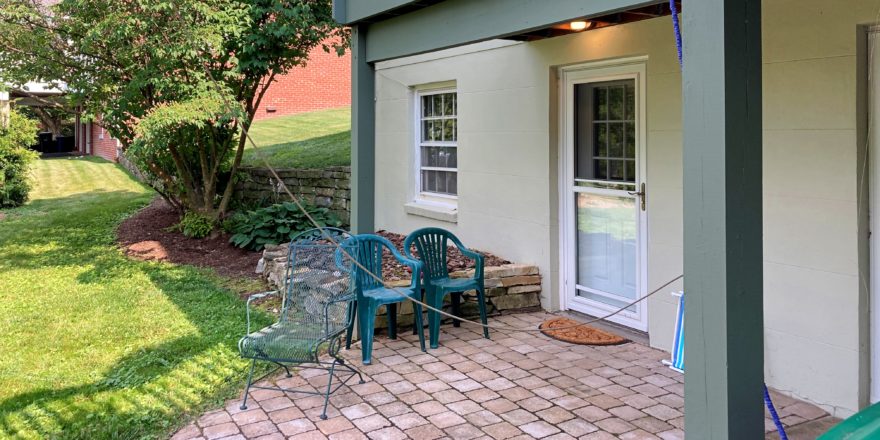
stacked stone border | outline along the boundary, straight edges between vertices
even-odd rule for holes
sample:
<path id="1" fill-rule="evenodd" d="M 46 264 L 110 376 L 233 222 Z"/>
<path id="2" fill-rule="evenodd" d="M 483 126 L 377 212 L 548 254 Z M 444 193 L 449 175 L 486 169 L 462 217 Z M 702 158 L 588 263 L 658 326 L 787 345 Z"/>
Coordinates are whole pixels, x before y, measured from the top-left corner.
<path id="1" fill-rule="evenodd" d="M 285 168 L 275 170 L 290 190 L 303 200 L 314 205 L 327 208 L 341 219 L 346 226 L 350 223 L 351 193 L 350 189 L 351 171 L 347 165 L 320 169 L 301 169 Z M 262 206 L 289 201 L 287 194 L 268 169 L 255 167 L 242 167 L 235 188 L 235 200 L 245 206 Z"/>
<path id="2" fill-rule="evenodd" d="M 484 268 L 486 294 L 490 303 L 489 310 L 499 312 L 522 309 L 540 306 L 541 277 L 537 266 L 525 264 L 507 264 L 498 266 L 492 266 Z M 288 244 L 267 247 L 264 251 L 263 257 L 258 265 L 257 270 L 273 289 L 285 290 L 285 271 L 288 252 Z M 398 323 L 405 326 L 413 323 L 413 312 L 412 303 L 406 302 L 398 308 Z M 465 316 L 477 316 L 476 304 L 472 302 L 464 302 L 463 311 Z M 377 328 L 386 328 L 386 318 L 384 308 L 380 308 L 376 323 Z M 450 274 L 452 278 L 472 277 L 474 272 L 471 270 L 459 271 Z M 390 283 L 399 286 L 410 285 L 410 280 L 401 280 Z M 465 293 L 472 296 L 475 292 L 471 291 Z"/>

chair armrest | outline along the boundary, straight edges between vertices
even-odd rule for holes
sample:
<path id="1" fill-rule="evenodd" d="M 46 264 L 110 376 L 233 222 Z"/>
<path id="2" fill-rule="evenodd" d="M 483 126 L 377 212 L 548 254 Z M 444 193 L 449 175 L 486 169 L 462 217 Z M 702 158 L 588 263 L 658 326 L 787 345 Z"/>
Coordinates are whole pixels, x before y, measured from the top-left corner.
<path id="1" fill-rule="evenodd" d="M 259 299 L 278 294 L 278 291 L 268 291 L 266 292 L 258 293 L 249 296 L 246 303 L 247 330 L 246 334 L 251 334 L 251 323 L 250 316 L 251 302 L 254 300 Z"/>
<path id="2" fill-rule="evenodd" d="M 470 250 L 464 246 L 461 242 L 453 238 L 452 240 L 462 255 L 475 261 L 475 279 L 483 279 L 484 263 L 484 257 L 480 253 Z"/>
<path id="3" fill-rule="evenodd" d="M 421 282 L 421 276 L 423 264 L 422 262 L 415 259 L 404 256 L 394 248 L 390 248 L 392 254 L 397 260 L 399 262 L 409 267 L 412 272 L 411 283 L 410 287 L 417 292 L 420 290 Z"/>

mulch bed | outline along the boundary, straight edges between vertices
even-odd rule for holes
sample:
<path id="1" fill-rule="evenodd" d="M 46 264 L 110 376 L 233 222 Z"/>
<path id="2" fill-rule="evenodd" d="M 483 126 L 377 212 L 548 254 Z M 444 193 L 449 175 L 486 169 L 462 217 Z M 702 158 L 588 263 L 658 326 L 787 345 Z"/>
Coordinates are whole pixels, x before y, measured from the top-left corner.
<path id="1" fill-rule="evenodd" d="M 220 233 L 215 236 L 203 239 L 194 239 L 183 236 L 180 232 L 167 230 L 179 221 L 178 213 L 162 199 L 156 199 L 150 205 L 122 222 L 117 231 L 118 241 L 130 258 L 151 261 L 163 261 L 215 269 L 220 275 L 237 278 L 260 278 L 259 274 L 253 273 L 258 261 L 261 257 L 261 253 L 237 248 L 229 244 L 229 234 Z M 389 281 L 396 281 L 410 279 L 410 271 L 408 267 L 397 262 L 387 251 L 383 258 L 384 277 Z M 474 268 L 474 261 L 464 256 L 454 246 L 450 246 L 447 255 L 449 272 Z M 386 231 L 379 231 L 376 233 L 388 239 L 401 251 L 406 236 Z M 484 263 L 486 267 L 511 263 L 487 252 L 477 251 L 484 256 Z"/>
<path id="2" fill-rule="evenodd" d="M 411 279 L 409 268 L 399 263 L 390 253 L 386 252 L 383 256 L 383 266 L 384 278 L 388 281 L 395 281 Z M 455 246 L 449 246 L 447 253 L 447 266 L 450 273 L 457 271 L 470 269 L 474 267 L 474 260 L 464 256 Z M 484 256 L 484 267 L 497 266 L 504 264 L 510 264 L 510 261 L 501 258 L 486 252 L 470 249 L 481 254 Z M 387 239 L 393 243 L 398 250 L 402 251 L 405 236 L 387 231 L 381 230 L 376 233 Z M 412 252 L 415 257 L 419 254 L 413 246 Z"/>
<path id="3" fill-rule="evenodd" d="M 567 318 L 555 318 L 544 322 L 539 327 L 545 335 L 555 339 L 575 344 L 584 345 L 599 345 L 601 346 L 622 344 L 630 341 L 624 338 L 587 325 L 578 325 L 578 322 Z"/>
<path id="4" fill-rule="evenodd" d="M 236 248 L 229 243 L 229 235 L 224 233 L 204 239 L 194 239 L 183 236 L 180 232 L 166 230 L 180 221 L 176 211 L 162 199 L 156 199 L 147 207 L 122 222 L 117 231 L 118 242 L 122 245 L 127 255 L 135 259 L 163 261 L 215 269 L 222 276 L 237 278 L 251 278 L 256 279 L 260 277 L 254 271 L 262 253 Z"/>

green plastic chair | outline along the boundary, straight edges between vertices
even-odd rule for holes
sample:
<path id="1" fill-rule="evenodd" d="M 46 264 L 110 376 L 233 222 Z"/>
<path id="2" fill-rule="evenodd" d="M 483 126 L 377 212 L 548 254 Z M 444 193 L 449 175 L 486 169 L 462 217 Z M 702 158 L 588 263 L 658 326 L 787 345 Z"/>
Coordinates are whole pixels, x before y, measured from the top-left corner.
<path id="1" fill-rule="evenodd" d="M 436 309 L 442 309 L 445 296 L 451 294 L 452 313 L 456 316 L 461 316 L 460 304 L 462 293 L 471 290 L 476 290 L 481 321 L 485 326 L 487 319 L 484 280 L 484 263 L 483 256 L 466 248 L 454 234 L 441 228 L 423 228 L 413 232 L 406 237 L 403 247 L 404 253 L 410 258 L 416 259 L 410 251 L 414 244 L 418 255 L 418 259 L 424 264 L 424 279 L 427 303 Z M 463 255 L 475 261 L 475 269 L 473 278 L 450 278 L 447 263 L 447 250 L 450 240 Z M 432 349 L 438 347 L 439 331 L 441 314 L 429 309 L 428 314 L 430 345 Z M 484 338 L 489 339 L 489 329 L 483 326 Z M 460 321 L 453 319 L 453 326 L 460 327 Z"/>
<path id="2" fill-rule="evenodd" d="M 343 334 L 349 326 L 355 293 L 354 272 L 350 263 L 334 245 L 325 238 L 321 230 L 309 230 L 294 238 L 289 247 L 284 294 L 280 316 L 276 323 L 255 332 L 251 331 L 251 304 L 254 300 L 280 294 L 278 290 L 252 295 L 247 300 L 247 333 L 238 343 L 241 357 L 252 360 L 241 406 L 242 410 L 246 409 L 249 392 L 251 388 L 279 390 L 285 392 L 321 395 L 325 398 L 321 419 L 327 419 L 326 410 L 330 395 L 356 376 L 364 383 L 362 375 L 345 361 L 339 354 Z M 288 378 L 292 376 L 290 369 L 292 365 L 308 368 L 322 369 L 329 372 L 327 387 L 322 391 L 308 391 L 256 385 L 261 380 L 281 368 L 285 370 Z M 278 366 L 257 380 L 253 377 L 257 361 L 272 363 Z M 351 237 L 348 233 L 338 229 L 324 228 L 324 232 L 330 234 L 338 242 Z M 331 357 L 331 361 L 322 361 L 319 356 L 325 352 Z M 338 367 L 348 371 L 339 376 Z M 338 385 L 332 388 L 334 378 L 338 379 Z M 354 248 L 345 250 L 353 253 Z"/>
<path id="3" fill-rule="evenodd" d="M 876 403 L 837 424 L 824 434 L 818 437 L 818 440 L 867 440 L 880 438 L 880 403 Z"/>
<path id="4" fill-rule="evenodd" d="M 356 297 L 357 307 L 353 311 L 358 318 L 363 364 L 367 365 L 371 364 L 371 355 L 374 335 L 375 319 L 379 306 L 385 305 L 387 310 L 389 334 L 390 339 L 396 339 L 397 304 L 408 300 L 400 294 L 413 299 L 421 299 L 421 262 L 404 257 L 388 239 L 372 234 L 359 234 L 345 241 L 346 249 L 354 247 L 353 255 L 359 264 L 365 267 L 369 273 L 355 266 Z M 387 288 L 373 277 L 371 273 L 383 279 L 382 255 L 386 249 L 400 262 L 408 266 L 412 271 L 412 281 L 409 287 L 399 287 L 394 290 Z M 422 309 L 419 304 L 413 303 L 415 320 L 414 327 L 418 334 L 422 351 L 426 351 L 423 328 Z M 346 341 L 346 349 L 350 348 L 351 336 L 355 316 L 352 316 Z"/>

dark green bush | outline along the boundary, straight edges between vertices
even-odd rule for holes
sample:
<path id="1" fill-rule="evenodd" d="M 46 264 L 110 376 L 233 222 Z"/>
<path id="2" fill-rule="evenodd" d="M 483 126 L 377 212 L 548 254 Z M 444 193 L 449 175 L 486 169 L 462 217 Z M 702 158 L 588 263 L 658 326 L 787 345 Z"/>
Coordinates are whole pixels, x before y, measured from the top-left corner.
<path id="1" fill-rule="evenodd" d="M 12 110 L 10 117 L 8 128 L 0 128 L 0 208 L 16 207 L 22 205 L 27 201 L 31 187 L 28 177 L 30 166 L 38 157 L 37 153 L 29 149 L 30 145 L 34 143 L 37 130 L 37 122 L 27 118 Z"/>
<path id="2" fill-rule="evenodd" d="M 277 244 L 289 241 L 298 233 L 312 228 L 313 226 L 294 202 L 286 202 L 247 212 L 244 217 L 236 220 L 230 220 L 225 226 L 229 226 L 233 235 L 229 241 L 236 246 L 254 250 L 261 250 L 267 245 Z M 303 205 L 309 213 L 321 227 L 338 227 L 342 224 L 341 220 L 326 208 L 321 208 L 311 205 Z"/>

